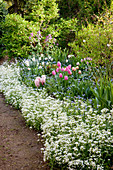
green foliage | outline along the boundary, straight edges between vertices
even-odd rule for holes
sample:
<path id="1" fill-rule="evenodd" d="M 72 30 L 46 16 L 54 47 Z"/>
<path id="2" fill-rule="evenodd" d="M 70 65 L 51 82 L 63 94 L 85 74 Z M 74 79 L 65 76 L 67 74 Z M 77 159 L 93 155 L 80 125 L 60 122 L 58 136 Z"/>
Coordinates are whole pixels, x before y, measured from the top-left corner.
<path id="1" fill-rule="evenodd" d="M 6 4 L 2 1 L 0 1 L 0 22 L 5 21 L 5 18 L 8 13 L 7 9 L 6 8 Z"/>
<path id="2" fill-rule="evenodd" d="M 38 25 L 34 25 L 31 23 L 27 21 L 26 21 L 20 16 L 16 14 L 8 14 L 4 23 L 2 23 L 3 31 L 3 36 L 0 41 L 0 42 L 4 44 L 6 49 L 4 50 L 3 55 L 8 55 L 9 58 L 16 57 L 28 57 L 28 55 L 30 51 L 30 47 L 29 36 L 32 31 L 36 33 L 39 29 Z"/>
<path id="3" fill-rule="evenodd" d="M 56 3 L 56 0 L 47 0 L 35 1 L 37 0 L 29 1 L 31 0 L 27 1 L 25 8 L 25 16 L 24 16 L 27 20 L 35 22 L 39 22 L 38 23 L 40 26 L 47 27 L 51 20 L 55 19 L 59 16 L 58 13 L 58 7 Z M 30 5 L 30 10 L 29 8 Z"/>
<path id="4" fill-rule="evenodd" d="M 100 78 L 99 81 L 96 81 L 96 87 L 95 89 L 91 89 L 95 97 L 94 102 L 93 100 L 94 104 L 94 106 L 96 109 L 98 104 L 99 105 L 101 106 L 100 109 L 106 108 L 111 109 L 113 104 L 113 84 L 109 78 L 104 76 Z"/>
<path id="5" fill-rule="evenodd" d="M 73 41 L 75 38 L 75 33 L 78 29 L 77 20 L 76 18 L 70 19 L 65 19 L 61 18 L 56 22 L 57 23 L 53 25 L 55 25 L 55 29 L 57 30 L 55 30 L 57 33 L 57 38 L 59 42 L 59 45 L 64 48 L 68 46 L 67 45 L 68 43 Z"/>
<path id="6" fill-rule="evenodd" d="M 106 65 L 112 61 L 113 61 L 113 29 L 112 31 L 113 26 L 112 24 L 109 24 L 101 26 L 99 25 L 94 26 L 92 25 L 88 25 L 88 27 L 83 27 L 83 29 L 77 32 L 79 33 L 75 35 L 75 41 L 71 43 L 67 44 L 72 48 L 72 52 L 78 57 L 79 56 L 84 58 L 85 57 L 90 57 L 94 59 L 96 63 L 106 64 Z"/>
<path id="7" fill-rule="evenodd" d="M 95 14 L 97 15 L 99 13 L 103 12 L 107 7 L 109 8 L 111 4 L 111 0 L 102 0 L 98 1 L 96 0 L 69 0 L 67 1 L 63 0 L 57 0 L 58 6 L 60 10 L 60 16 L 64 18 L 77 18 L 79 21 L 79 25 L 80 23 L 82 24 L 84 24 L 82 23 L 87 24 L 87 22 L 92 22 L 96 21 L 95 18 Z"/>
<path id="8" fill-rule="evenodd" d="M 2 37 L 2 31 L 3 33 L 2 22 L 6 21 L 5 20 L 5 18 L 8 13 L 7 9 L 6 8 L 6 4 L 2 1 L 0 1 L 0 40 Z M 2 44 L 0 41 L 0 59 L 2 56 L 2 51 L 4 48 L 3 42 Z"/>

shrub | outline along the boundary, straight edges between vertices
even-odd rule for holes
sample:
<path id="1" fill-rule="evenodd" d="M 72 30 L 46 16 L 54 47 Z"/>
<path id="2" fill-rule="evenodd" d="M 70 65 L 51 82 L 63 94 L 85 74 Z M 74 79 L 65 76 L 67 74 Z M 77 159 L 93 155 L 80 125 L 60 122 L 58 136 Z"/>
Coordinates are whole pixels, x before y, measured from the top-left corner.
<path id="1" fill-rule="evenodd" d="M 67 0 L 69 1 L 61 0 L 57 0 L 58 6 L 60 10 L 60 16 L 63 18 L 75 18 L 75 17 L 77 18 L 79 22 L 77 22 L 83 24 L 87 24 L 87 22 L 94 22 L 96 18 L 95 18 L 94 14 L 99 15 L 97 14 L 104 12 L 107 7 L 109 8 L 111 4 L 112 1 L 110 0 L 105 0 L 107 1 L 101 0 L 100 1 L 94 0 Z"/>
<path id="2" fill-rule="evenodd" d="M 4 43 L 6 49 L 4 50 L 3 55 L 5 55 L 7 54 L 9 58 L 16 57 L 28 57 L 28 55 L 30 51 L 30 47 L 29 36 L 32 31 L 36 33 L 39 29 L 38 25 L 35 25 L 30 22 L 26 21 L 20 16 L 16 14 L 8 14 L 4 23 L 2 23 L 3 31 L 3 36 L 0 41 L 0 43 Z"/>
<path id="3" fill-rule="evenodd" d="M 6 8 L 6 4 L 2 1 L 0 1 L 0 40 L 2 37 L 2 31 L 3 33 L 2 22 L 6 21 L 5 20 L 5 18 L 8 13 L 7 9 Z M 1 54 L 4 47 L 3 43 L 0 43 L 0 58 L 3 56 Z"/>
<path id="4" fill-rule="evenodd" d="M 38 1 L 34 0 L 30 1 L 32 0 L 28 0 L 26 3 L 25 8 L 25 12 L 24 10 L 25 16 L 24 14 L 25 19 L 30 20 L 28 21 L 38 22 L 39 25 L 44 27 L 47 27 L 51 21 L 56 19 L 56 17 L 57 19 L 59 15 L 58 12 L 58 5 L 56 4 L 56 0 L 42 0 Z"/>
<path id="5" fill-rule="evenodd" d="M 112 61 L 113 59 L 113 37 L 112 24 L 108 24 L 108 25 L 101 26 L 99 25 L 95 26 L 91 25 L 88 25 L 88 27 L 83 27 L 83 29 L 79 31 L 77 35 L 75 35 L 75 41 L 71 43 L 67 44 L 71 47 L 73 53 L 78 57 L 84 57 L 82 58 L 90 57 L 94 59 L 96 63 L 106 64 L 106 65 Z"/>

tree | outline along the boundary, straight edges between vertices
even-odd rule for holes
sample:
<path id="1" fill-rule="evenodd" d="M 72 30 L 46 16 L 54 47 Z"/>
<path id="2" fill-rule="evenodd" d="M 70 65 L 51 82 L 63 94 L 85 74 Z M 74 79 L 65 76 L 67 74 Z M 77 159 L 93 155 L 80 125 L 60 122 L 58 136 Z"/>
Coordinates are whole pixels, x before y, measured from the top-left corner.
<path id="1" fill-rule="evenodd" d="M 21 14 L 23 17 L 24 13 L 24 7 L 26 3 L 26 0 L 5 0 L 3 1 L 7 2 L 8 8 L 8 12 L 10 13 L 14 13 Z"/>

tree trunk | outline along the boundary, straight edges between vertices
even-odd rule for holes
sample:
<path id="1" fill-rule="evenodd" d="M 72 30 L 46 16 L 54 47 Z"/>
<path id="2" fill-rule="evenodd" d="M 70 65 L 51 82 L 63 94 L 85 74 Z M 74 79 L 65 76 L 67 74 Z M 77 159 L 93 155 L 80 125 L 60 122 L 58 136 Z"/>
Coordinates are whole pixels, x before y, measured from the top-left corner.
<path id="1" fill-rule="evenodd" d="M 14 12 L 17 13 L 18 13 L 18 4 L 17 0 L 14 0 Z"/>

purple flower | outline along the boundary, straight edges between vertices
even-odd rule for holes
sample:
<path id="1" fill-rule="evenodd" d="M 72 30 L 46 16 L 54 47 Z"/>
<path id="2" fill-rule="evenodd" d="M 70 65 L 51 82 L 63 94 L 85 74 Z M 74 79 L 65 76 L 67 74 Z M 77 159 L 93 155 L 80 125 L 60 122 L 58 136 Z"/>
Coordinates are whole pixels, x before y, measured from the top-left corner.
<path id="1" fill-rule="evenodd" d="M 31 33 L 31 36 L 33 36 L 33 33 Z"/>
<path id="2" fill-rule="evenodd" d="M 41 34 L 40 30 L 36 33 L 40 36 L 41 36 Z"/>
<path id="3" fill-rule="evenodd" d="M 42 38 L 40 30 L 37 32 L 37 38 L 40 40 Z"/>

